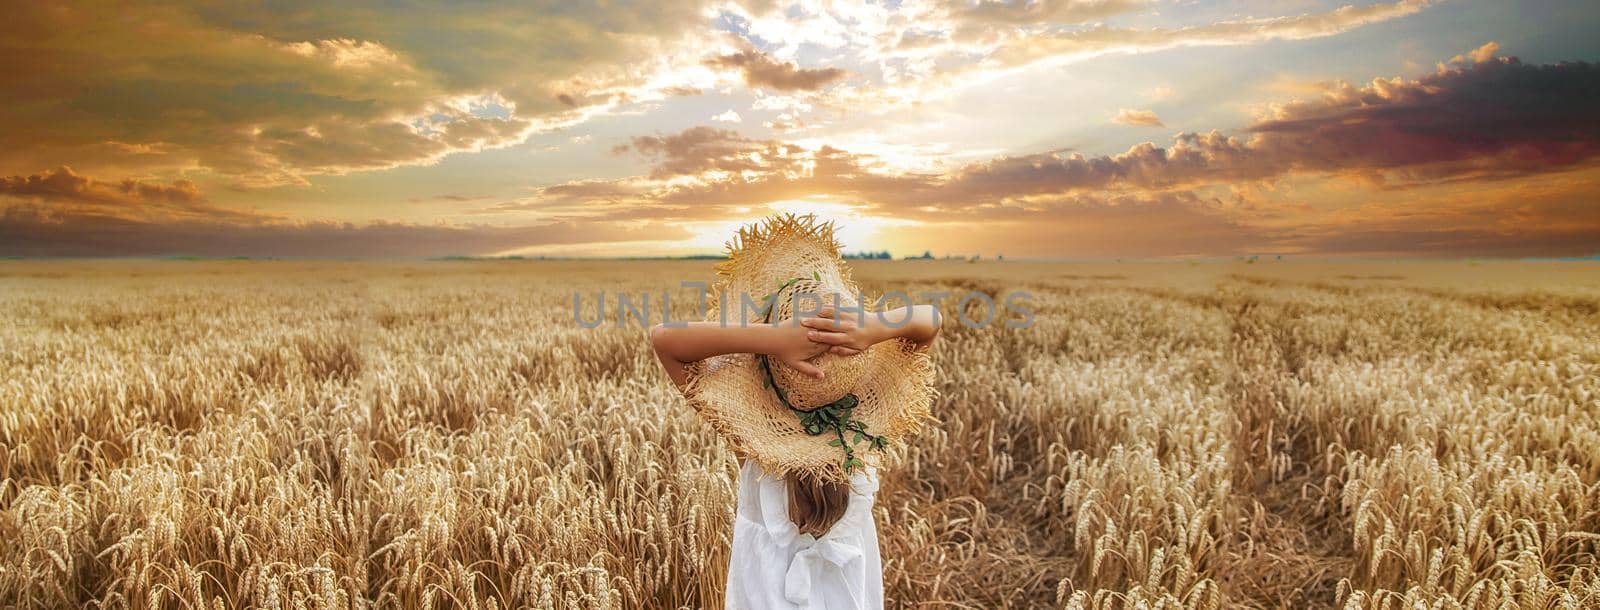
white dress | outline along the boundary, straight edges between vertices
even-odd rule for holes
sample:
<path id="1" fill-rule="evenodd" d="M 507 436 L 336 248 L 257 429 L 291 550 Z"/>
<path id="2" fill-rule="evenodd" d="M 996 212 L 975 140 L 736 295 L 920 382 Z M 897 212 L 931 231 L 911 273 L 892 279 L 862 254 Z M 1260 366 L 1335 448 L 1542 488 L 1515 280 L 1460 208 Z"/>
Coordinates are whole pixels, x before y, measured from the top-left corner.
<path id="1" fill-rule="evenodd" d="M 784 479 L 766 474 L 754 460 L 745 460 L 740 473 L 738 499 L 726 592 L 726 608 L 741 610 L 859 610 L 883 608 L 882 568 L 872 507 L 878 484 L 876 474 L 870 469 L 853 473 L 848 503 L 844 516 L 819 538 L 800 533 L 787 514 L 788 496 Z"/>

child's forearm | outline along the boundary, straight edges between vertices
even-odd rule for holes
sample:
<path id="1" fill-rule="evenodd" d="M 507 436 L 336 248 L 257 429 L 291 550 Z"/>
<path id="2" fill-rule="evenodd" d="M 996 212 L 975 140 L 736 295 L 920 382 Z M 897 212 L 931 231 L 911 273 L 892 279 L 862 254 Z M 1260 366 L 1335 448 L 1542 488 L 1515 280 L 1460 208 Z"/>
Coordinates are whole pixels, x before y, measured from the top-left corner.
<path id="1" fill-rule="evenodd" d="M 892 338 L 903 338 L 911 340 L 920 348 L 929 346 L 937 336 L 941 326 L 940 315 L 936 306 L 931 304 L 907 306 L 883 312 L 878 318 L 879 324 L 883 325 L 885 334 L 884 340 Z"/>
<path id="2" fill-rule="evenodd" d="M 678 326 L 657 325 L 650 330 L 650 339 L 660 361 L 673 381 L 682 388 L 687 382 L 686 365 L 715 356 L 734 353 L 763 354 L 773 356 L 791 368 L 820 379 L 825 374 L 806 359 L 827 350 L 828 346 L 810 342 L 806 336 L 806 329 L 797 325 L 753 324 L 741 326 L 727 326 L 712 322 L 699 322 Z"/>
<path id="3" fill-rule="evenodd" d="M 661 360 L 661 368 L 666 368 L 667 374 L 678 387 L 683 387 L 688 381 L 688 363 L 723 354 L 769 354 L 778 343 L 770 325 L 751 325 L 747 327 L 723 327 L 722 323 L 712 322 L 691 322 L 681 327 L 668 327 L 659 323 L 650 328 L 650 346 L 656 348 L 656 359 Z"/>
<path id="4" fill-rule="evenodd" d="M 776 326 L 770 324 L 730 325 L 726 326 L 716 322 L 691 322 L 681 326 L 656 325 L 650 331 L 650 339 L 658 354 L 685 364 L 724 354 L 734 353 L 772 354 L 779 345 Z"/>

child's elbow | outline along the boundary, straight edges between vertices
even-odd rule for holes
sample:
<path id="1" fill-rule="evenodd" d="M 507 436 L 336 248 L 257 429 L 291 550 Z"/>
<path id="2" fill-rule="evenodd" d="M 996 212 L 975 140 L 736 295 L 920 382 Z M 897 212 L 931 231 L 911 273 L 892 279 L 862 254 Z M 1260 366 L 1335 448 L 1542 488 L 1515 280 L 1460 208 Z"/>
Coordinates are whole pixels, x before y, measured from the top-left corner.
<path id="1" fill-rule="evenodd" d="M 659 354 L 665 354 L 671 351 L 670 347 L 673 337 L 672 329 L 664 324 L 659 323 L 650 327 L 648 331 L 648 338 L 653 349 Z"/>
<path id="2" fill-rule="evenodd" d="M 936 338 L 940 333 L 942 329 L 944 320 L 943 321 L 942 313 L 938 310 L 936 305 L 927 305 L 929 312 L 926 318 L 926 325 L 930 338 Z"/>

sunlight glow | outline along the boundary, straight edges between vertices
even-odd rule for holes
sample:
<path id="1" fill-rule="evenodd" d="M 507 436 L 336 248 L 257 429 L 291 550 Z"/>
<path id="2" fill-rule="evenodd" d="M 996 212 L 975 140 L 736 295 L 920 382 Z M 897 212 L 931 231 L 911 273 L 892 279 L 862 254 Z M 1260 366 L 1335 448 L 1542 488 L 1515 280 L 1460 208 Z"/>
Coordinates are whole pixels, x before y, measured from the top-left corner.
<path id="1" fill-rule="evenodd" d="M 719 253 L 740 227 L 771 215 L 783 213 L 814 214 L 821 220 L 834 222 L 838 228 L 836 235 L 846 252 L 889 250 L 897 256 L 905 254 L 896 249 L 894 235 L 895 231 L 922 225 L 919 221 L 871 215 L 864 206 L 857 206 L 831 201 L 799 200 L 782 200 L 764 205 L 738 208 L 742 215 L 734 219 L 685 223 L 684 227 L 695 235 L 683 244 L 691 251 L 705 253 Z"/>

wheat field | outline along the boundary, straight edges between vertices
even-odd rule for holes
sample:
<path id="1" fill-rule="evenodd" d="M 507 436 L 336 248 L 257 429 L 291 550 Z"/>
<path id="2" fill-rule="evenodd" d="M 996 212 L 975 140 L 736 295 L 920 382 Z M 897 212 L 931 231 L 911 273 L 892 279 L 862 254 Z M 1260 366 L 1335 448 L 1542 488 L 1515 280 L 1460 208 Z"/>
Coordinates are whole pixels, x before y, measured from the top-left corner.
<path id="1" fill-rule="evenodd" d="M 28 608 L 719 608 L 734 505 L 735 457 L 681 401 L 657 367 L 638 323 L 583 328 L 573 322 L 574 290 L 592 318 L 595 292 L 656 295 L 710 275 L 710 262 L 561 262 L 515 261 L 0 261 L 0 606 Z M 1031 293 L 1033 326 L 969 328 L 949 317 L 937 349 L 939 422 L 897 453 L 899 468 L 885 472 L 876 510 L 891 606 L 942 608 L 1598 608 L 1600 604 L 1600 267 L 1590 263 L 1156 263 L 1088 264 L 857 262 L 856 275 L 867 291 Z M 687 299 L 672 302 L 679 320 L 693 311 Z"/>

